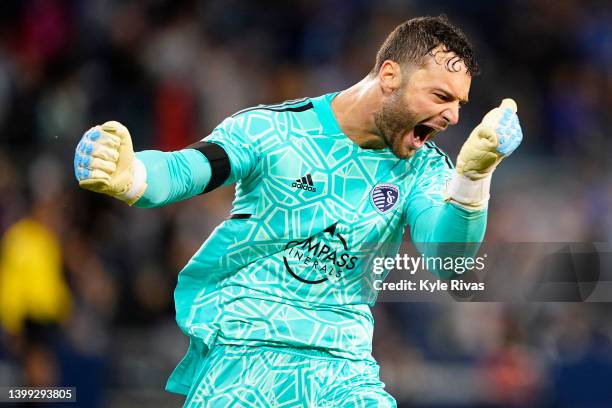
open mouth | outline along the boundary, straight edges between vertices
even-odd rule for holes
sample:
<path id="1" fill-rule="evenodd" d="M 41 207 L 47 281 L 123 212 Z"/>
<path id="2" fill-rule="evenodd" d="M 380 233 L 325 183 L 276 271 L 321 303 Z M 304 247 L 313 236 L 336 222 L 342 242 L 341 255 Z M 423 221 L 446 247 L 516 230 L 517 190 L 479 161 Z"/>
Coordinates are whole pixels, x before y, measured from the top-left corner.
<path id="1" fill-rule="evenodd" d="M 423 143 L 434 133 L 435 129 L 426 125 L 422 124 L 417 124 L 414 128 L 414 134 L 415 138 L 419 139 Z"/>

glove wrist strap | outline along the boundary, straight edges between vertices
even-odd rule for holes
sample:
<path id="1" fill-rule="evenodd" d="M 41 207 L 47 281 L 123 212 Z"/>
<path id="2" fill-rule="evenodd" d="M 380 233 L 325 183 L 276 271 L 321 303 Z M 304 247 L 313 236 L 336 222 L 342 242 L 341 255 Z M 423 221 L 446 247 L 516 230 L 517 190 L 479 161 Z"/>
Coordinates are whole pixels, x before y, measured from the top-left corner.
<path id="1" fill-rule="evenodd" d="M 130 205 L 134 204 L 144 193 L 146 189 L 147 185 L 146 181 L 147 177 L 147 173 L 146 168 L 141 160 L 134 156 L 132 167 L 132 182 L 127 191 L 122 194 L 117 196 L 120 200 L 124 201 Z"/>
<path id="2" fill-rule="evenodd" d="M 455 173 L 451 181 L 448 185 L 445 194 L 445 200 L 454 202 L 465 208 L 473 210 L 478 210 L 486 208 L 490 197 L 490 188 L 492 173 L 487 174 L 484 178 L 477 180 L 473 180 L 458 173 Z"/>

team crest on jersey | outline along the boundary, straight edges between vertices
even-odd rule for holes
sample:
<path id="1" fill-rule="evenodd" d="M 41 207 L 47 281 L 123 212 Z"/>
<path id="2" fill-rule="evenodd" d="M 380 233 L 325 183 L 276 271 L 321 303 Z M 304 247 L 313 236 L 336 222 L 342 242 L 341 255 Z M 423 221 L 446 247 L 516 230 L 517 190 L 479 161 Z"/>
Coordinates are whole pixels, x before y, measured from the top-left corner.
<path id="1" fill-rule="evenodd" d="M 399 200 L 399 187 L 393 184 L 377 184 L 372 190 L 370 194 L 371 201 L 377 210 L 383 214 L 394 208 Z"/>

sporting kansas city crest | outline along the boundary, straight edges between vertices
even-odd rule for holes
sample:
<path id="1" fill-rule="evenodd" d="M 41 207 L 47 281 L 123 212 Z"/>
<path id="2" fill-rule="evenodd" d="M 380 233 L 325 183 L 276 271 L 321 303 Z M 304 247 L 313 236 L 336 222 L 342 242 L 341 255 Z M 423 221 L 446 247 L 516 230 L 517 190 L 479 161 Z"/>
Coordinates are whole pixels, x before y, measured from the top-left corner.
<path id="1" fill-rule="evenodd" d="M 370 194 L 371 201 L 377 210 L 382 213 L 385 213 L 392 209 L 397 203 L 399 199 L 399 187 L 393 184 L 377 184 L 372 190 Z"/>

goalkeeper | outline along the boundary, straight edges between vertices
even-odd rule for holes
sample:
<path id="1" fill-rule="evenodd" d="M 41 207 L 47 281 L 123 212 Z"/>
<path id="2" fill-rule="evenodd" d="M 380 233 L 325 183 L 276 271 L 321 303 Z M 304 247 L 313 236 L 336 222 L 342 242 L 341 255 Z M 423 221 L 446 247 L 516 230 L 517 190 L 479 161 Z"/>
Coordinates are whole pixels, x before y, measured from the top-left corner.
<path id="1" fill-rule="evenodd" d="M 128 129 L 117 122 L 107 122 L 86 132 L 76 149 L 75 174 L 82 188 L 110 195 L 140 208 L 158 207 L 204 193 L 223 185 L 236 183 L 236 195 L 230 216 L 213 233 L 181 271 L 175 293 L 177 323 L 190 339 L 189 350 L 168 381 L 167 390 L 187 395 L 185 406 L 230 407 L 234 406 L 371 407 L 395 406 L 395 400 L 386 392 L 371 352 L 374 321 L 369 308 L 375 300 L 362 291 L 363 276 L 372 253 L 367 244 L 378 243 L 377 251 L 387 254 L 397 252 L 406 225 L 419 250 L 433 256 L 438 242 L 479 243 L 484 236 L 491 179 L 495 167 L 518 146 L 522 138 L 514 101 L 507 99 L 488 113 L 467 139 L 457 159 L 457 167 L 430 139 L 459 121 L 459 106 L 467 102 L 472 77 L 479 70 L 466 36 L 443 17 L 425 17 L 408 20 L 390 33 L 378 52 L 373 70 L 361 81 L 343 92 L 246 109 L 224 120 L 206 139 L 175 152 L 144 151 L 134 154 Z"/>

